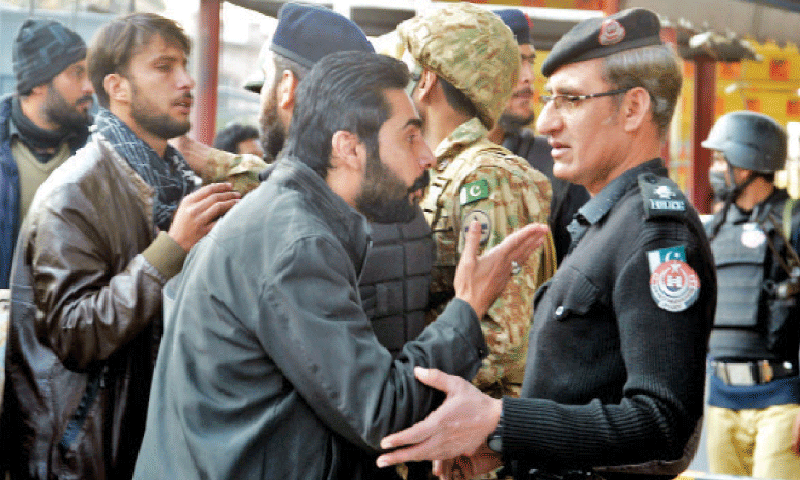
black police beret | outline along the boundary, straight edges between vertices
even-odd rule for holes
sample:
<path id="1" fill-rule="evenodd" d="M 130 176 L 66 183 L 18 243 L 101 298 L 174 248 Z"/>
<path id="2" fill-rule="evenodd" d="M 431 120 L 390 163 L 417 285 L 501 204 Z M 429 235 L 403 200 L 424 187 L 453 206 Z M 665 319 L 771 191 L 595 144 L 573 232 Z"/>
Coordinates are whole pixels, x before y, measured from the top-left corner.
<path id="1" fill-rule="evenodd" d="M 512 31 L 516 39 L 517 43 L 522 45 L 527 44 L 531 44 L 530 35 L 530 26 L 527 16 L 521 11 L 517 9 L 506 9 L 502 10 L 494 11 Z"/>
<path id="2" fill-rule="evenodd" d="M 557 42 L 543 63 L 542 74 L 548 78 L 554 71 L 564 65 L 607 56 L 623 51 L 642 47 L 662 44 L 659 34 L 660 30 L 660 22 L 656 14 L 646 9 L 637 8 L 625 10 L 613 15 L 602 18 L 591 18 L 578 23 Z"/>
<path id="3" fill-rule="evenodd" d="M 324 56 L 335 52 L 356 50 L 374 53 L 374 48 L 359 27 L 349 19 L 333 11 L 323 7 L 287 3 L 282 6 L 278 14 L 278 25 L 272 39 L 271 48 L 274 52 L 309 68 Z"/>

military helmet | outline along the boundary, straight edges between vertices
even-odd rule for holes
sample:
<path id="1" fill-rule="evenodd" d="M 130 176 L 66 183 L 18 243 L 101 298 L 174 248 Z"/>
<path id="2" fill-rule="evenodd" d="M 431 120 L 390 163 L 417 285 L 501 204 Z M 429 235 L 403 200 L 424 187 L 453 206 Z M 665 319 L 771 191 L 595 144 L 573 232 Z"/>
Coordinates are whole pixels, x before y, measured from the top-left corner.
<path id="1" fill-rule="evenodd" d="M 787 134 L 780 124 L 770 117 L 759 113 L 748 111 L 738 111 L 725 114 L 719 118 L 712 128 L 707 139 L 701 143 L 704 148 L 721 151 L 725 156 L 727 161 L 733 166 L 762 173 L 773 172 L 784 168 L 787 152 Z"/>
<path id="2" fill-rule="evenodd" d="M 397 28 L 397 33 L 405 52 L 395 52 L 401 59 L 406 52 L 421 66 L 431 70 L 467 96 L 477 108 L 480 120 L 489 130 L 493 127 L 496 120 L 504 110 L 516 84 L 519 73 L 519 48 L 512 32 L 499 17 L 490 11 L 465 2 L 449 4 L 430 14 L 414 17 L 401 23 Z"/>

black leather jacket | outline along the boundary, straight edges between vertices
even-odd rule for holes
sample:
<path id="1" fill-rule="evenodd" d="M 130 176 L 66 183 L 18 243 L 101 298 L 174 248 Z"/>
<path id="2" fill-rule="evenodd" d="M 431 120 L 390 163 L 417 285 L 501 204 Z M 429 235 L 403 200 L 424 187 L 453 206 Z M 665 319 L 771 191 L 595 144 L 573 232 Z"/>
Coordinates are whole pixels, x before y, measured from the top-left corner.
<path id="1" fill-rule="evenodd" d="M 161 290 L 168 277 L 178 271 L 186 254 L 165 234 L 158 235 L 152 220 L 152 190 L 97 133 L 93 139 L 39 188 L 23 227 L 12 271 L 12 304 L 6 363 L 8 372 L 3 421 L 4 448 L 14 478 L 76 478 L 111 479 L 130 478 L 143 432 L 146 405 L 161 329 Z M 172 247 L 174 255 L 164 255 L 165 264 L 151 263 L 147 250 Z M 85 394 L 95 388 L 94 396 Z M 84 420 L 71 422 L 77 416 Z"/>

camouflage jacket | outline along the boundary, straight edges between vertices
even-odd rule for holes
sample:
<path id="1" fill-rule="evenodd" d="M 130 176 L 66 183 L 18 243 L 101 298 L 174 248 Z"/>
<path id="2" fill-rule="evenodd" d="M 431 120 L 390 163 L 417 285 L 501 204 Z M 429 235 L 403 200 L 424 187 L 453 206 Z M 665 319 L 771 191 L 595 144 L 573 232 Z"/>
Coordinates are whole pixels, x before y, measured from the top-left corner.
<path id="1" fill-rule="evenodd" d="M 431 296 L 442 305 L 454 295 L 453 283 L 455 268 L 464 245 L 464 231 L 474 218 L 482 223 L 482 250 L 496 245 L 516 229 L 533 222 L 547 223 L 552 193 L 550 183 L 545 175 L 531 167 L 527 161 L 488 140 L 486 130 L 476 117 L 456 128 L 436 149 L 437 165 L 431 172 L 431 181 L 421 205 L 432 230 L 437 249 L 432 275 Z M 479 388 L 493 396 L 518 395 L 523 376 L 528 344 L 528 334 L 533 313 L 532 300 L 536 288 L 553 275 L 556 267 L 555 252 L 551 236 L 544 246 L 534 253 L 514 277 L 480 323 L 491 351 L 474 381 Z"/>
<path id="2" fill-rule="evenodd" d="M 236 154 L 212 148 L 207 153 L 208 158 L 202 171 L 198 172 L 204 184 L 220 182 L 231 182 L 233 189 L 244 195 L 257 187 L 260 183 L 258 176 L 267 166 L 263 159 L 255 155 L 249 154 Z"/>

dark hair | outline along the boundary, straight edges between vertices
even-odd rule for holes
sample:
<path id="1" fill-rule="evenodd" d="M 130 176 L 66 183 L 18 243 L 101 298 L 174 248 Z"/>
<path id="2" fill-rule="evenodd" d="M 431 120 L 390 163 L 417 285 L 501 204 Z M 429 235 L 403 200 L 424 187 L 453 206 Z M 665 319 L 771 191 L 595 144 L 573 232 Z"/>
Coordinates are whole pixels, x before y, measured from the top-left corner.
<path id="1" fill-rule="evenodd" d="M 477 108 L 465 93 L 453 86 L 450 82 L 439 76 L 438 78 L 441 85 L 446 100 L 450 107 L 456 111 L 469 117 L 477 117 L 479 112 Z"/>
<path id="2" fill-rule="evenodd" d="M 101 27 L 94 37 L 87 54 L 87 63 L 90 77 L 100 105 L 107 108 L 109 104 L 109 97 L 103 86 L 103 81 L 107 75 L 116 73 L 126 75 L 130 60 L 143 47 L 149 43 L 154 35 L 160 36 L 166 43 L 179 46 L 188 57 L 191 47 L 191 41 L 180 26 L 172 20 L 153 13 L 134 13 L 115 19 Z"/>
<path id="3" fill-rule="evenodd" d="M 335 131 L 346 131 L 356 134 L 369 150 L 377 151 L 379 129 L 391 115 L 391 109 L 385 97 L 385 89 L 404 89 L 409 81 L 408 69 L 402 62 L 387 56 L 364 52 L 351 51 L 331 54 L 320 60 L 298 86 L 295 106 L 284 153 L 294 156 L 325 178 L 330 167 L 331 141 Z"/>
<path id="4" fill-rule="evenodd" d="M 236 123 L 229 126 L 217 133 L 214 143 L 214 147 L 221 150 L 233 153 L 238 153 L 237 148 L 239 143 L 247 140 L 259 138 L 259 133 L 255 126 L 248 125 L 244 125 Z"/>
<path id="5" fill-rule="evenodd" d="M 660 136 L 665 137 L 673 116 L 682 84 L 682 73 L 676 56 L 671 47 L 667 45 L 656 45 L 621 51 L 604 58 L 602 75 L 613 89 L 630 89 L 642 86 L 650 95 L 652 100 L 652 115 Z M 618 106 L 621 96 L 617 96 L 615 100 Z"/>

